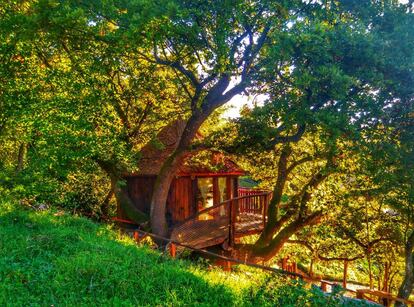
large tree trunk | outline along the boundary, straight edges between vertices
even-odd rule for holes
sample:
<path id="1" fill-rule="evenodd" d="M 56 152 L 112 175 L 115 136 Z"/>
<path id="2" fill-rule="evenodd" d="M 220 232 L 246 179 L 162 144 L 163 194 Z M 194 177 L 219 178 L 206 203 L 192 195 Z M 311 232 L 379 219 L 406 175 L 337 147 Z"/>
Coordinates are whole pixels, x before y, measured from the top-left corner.
<path id="1" fill-rule="evenodd" d="M 209 114 L 196 113 L 189 119 L 183 132 L 178 145 L 176 149 L 164 163 L 158 175 L 154 185 L 154 189 L 151 202 L 150 218 L 152 231 L 156 234 L 164 237 L 168 235 L 168 227 L 166 219 L 166 203 L 171 183 L 176 173 L 178 168 L 182 163 L 199 128 Z"/>
<path id="2" fill-rule="evenodd" d="M 158 235 L 166 237 L 168 234 L 168 227 L 166 219 L 166 205 L 168 194 L 170 187 L 172 181 L 179 166 L 182 162 L 185 156 L 185 152 L 181 150 L 182 151 L 176 152 L 171 156 L 170 156 L 164 164 L 158 176 L 154 185 L 154 189 L 151 202 L 150 212 L 150 216 L 151 226 L 152 232 Z"/>
<path id="3" fill-rule="evenodd" d="M 322 212 L 319 211 L 312 214 L 307 217 L 301 218 L 296 219 L 283 228 L 267 245 L 257 245 L 257 244 L 246 246 L 241 246 L 239 254 L 242 258 L 247 260 L 251 262 L 255 262 L 263 260 L 268 261 L 280 252 L 284 245 L 289 239 L 293 235 L 305 227 L 311 225 L 315 224 L 319 222 L 322 216 Z"/>
<path id="4" fill-rule="evenodd" d="M 368 267 L 369 283 L 370 290 L 371 288 L 372 290 L 374 286 L 373 281 L 372 267 L 371 256 L 371 255 L 369 250 L 366 255 L 367 255 Z"/>
<path id="5" fill-rule="evenodd" d="M 119 181 L 120 183 L 122 171 L 118 170 L 116 165 L 110 161 L 106 161 L 96 158 L 95 160 L 102 169 L 108 176 L 111 182 L 111 190 L 116 198 L 117 206 L 118 210 L 122 210 L 126 214 L 128 218 L 139 224 L 146 222 L 150 219 L 146 214 L 140 211 L 134 204 L 130 198 L 126 190 L 120 186 Z"/>
<path id="6" fill-rule="evenodd" d="M 287 171 L 288 159 L 291 153 L 290 146 L 284 146 L 278 163 L 278 169 L 277 180 L 272 193 L 272 198 L 269 204 L 267 212 L 267 222 L 259 238 L 255 244 L 257 246 L 265 246 L 269 244 L 273 237 L 284 225 L 288 220 L 292 218 L 294 212 L 290 212 L 286 213 L 283 217 L 280 217 L 279 208 L 281 202 L 284 189 L 287 179 Z"/>
<path id="7" fill-rule="evenodd" d="M 330 174 L 332 170 L 328 171 L 324 169 L 315 174 L 302 190 L 295 198 L 292 203 L 292 208 L 283 216 L 279 218 L 279 214 L 277 208 L 281 201 L 281 197 L 288 173 L 287 162 L 290 152 L 289 147 L 285 147 L 282 152 L 278 166 L 278 179 L 273 194 L 275 198 L 274 202 L 269 206 L 268 221 L 269 221 L 261 235 L 253 247 L 248 248 L 247 254 L 242 256 L 250 258 L 251 261 L 258 257 L 262 258 L 266 261 L 275 256 L 289 239 L 293 235 L 306 226 L 318 223 L 323 214 L 321 211 L 318 211 L 306 216 L 307 208 L 307 204 L 310 200 L 312 196 L 312 191 L 318 187 Z M 286 226 L 283 226 L 292 218 L 296 215 L 295 219 Z"/>
<path id="8" fill-rule="evenodd" d="M 269 245 L 272 241 L 274 237 L 275 234 L 279 232 L 286 223 L 293 217 L 294 213 L 295 212 L 289 212 L 284 215 L 278 220 L 268 218 L 271 220 L 267 223 L 259 238 L 255 243 L 255 246 L 259 248 L 260 247 L 265 247 Z"/>
<path id="9" fill-rule="evenodd" d="M 15 169 L 17 174 L 23 170 L 25 157 L 26 153 L 26 144 L 24 143 L 22 143 L 19 147 L 17 160 L 17 164 Z"/>
<path id="10" fill-rule="evenodd" d="M 408 299 L 413 289 L 414 283 L 414 255 L 413 251 L 414 245 L 414 231 L 408 239 L 405 248 L 405 274 L 404 279 L 399 289 L 398 296 L 404 299 Z M 396 306 L 403 306 L 403 303 L 396 303 Z"/>
<path id="11" fill-rule="evenodd" d="M 149 221 L 149 217 L 144 213 L 137 208 L 132 201 L 129 196 L 126 190 L 117 186 L 116 184 L 115 193 L 118 208 L 121 208 L 123 212 L 127 215 L 127 217 L 138 224 L 141 224 Z"/>
<path id="12" fill-rule="evenodd" d="M 211 115 L 213 111 L 227 102 L 234 96 L 240 93 L 245 88 L 236 86 L 223 95 L 230 83 L 230 75 L 224 74 L 213 87 L 209 90 L 207 95 L 202 100 L 201 106 L 197 107 L 199 95 L 195 95 L 192 102 L 193 112 L 187 123 L 179 141 L 177 148 L 164 163 L 157 177 L 154 187 L 151 203 L 151 210 L 150 214 L 152 231 L 157 235 L 168 236 L 168 227 L 166 219 L 166 203 L 170 186 L 172 181 L 179 166 L 183 161 L 195 136 L 203 122 Z"/>
<path id="13" fill-rule="evenodd" d="M 102 218 L 105 219 L 109 216 L 110 206 L 110 202 L 112 198 L 114 195 L 114 189 L 111 183 L 111 187 L 110 190 L 107 194 L 104 200 L 101 205 L 101 210 Z"/>
<path id="14" fill-rule="evenodd" d="M 310 260 L 309 275 L 310 278 L 313 278 L 313 274 L 314 260 L 313 255 L 312 258 Z"/>

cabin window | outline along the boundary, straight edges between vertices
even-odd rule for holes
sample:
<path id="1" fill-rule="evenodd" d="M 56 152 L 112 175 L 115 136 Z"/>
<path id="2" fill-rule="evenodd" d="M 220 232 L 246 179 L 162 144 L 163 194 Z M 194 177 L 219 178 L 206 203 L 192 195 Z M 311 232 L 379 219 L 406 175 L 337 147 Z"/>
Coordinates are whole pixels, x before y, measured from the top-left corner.
<path id="1" fill-rule="evenodd" d="M 197 181 L 198 192 L 197 195 L 197 205 L 198 211 L 200 211 L 206 208 L 212 207 L 214 202 L 213 199 L 214 199 L 213 180 L 212 178 L 198 178 Z"/>
<path id="2" fill-rule="evenodd" d="M 225 177 L 219 177 L 218 180 L 218 202 L 220 203 L 228 199 L 227 194 L 228 196 L 227 187 L 227 181 Z"/>
<path id="3" fill-rule="evenodd" d="M 229 199 L 228 195 L 229 195 L 228 191 L 227 182 L 227 178 L 225 177 L 219 177 L 218 180 L 217 189 L 218 187 L 218 204 L 221 203 L 226 200 Z M 226 214 L 226 210 L 225 206 L 221 206 L 219 209 L 219 213 L 222 217 L 223 216 Z"/>

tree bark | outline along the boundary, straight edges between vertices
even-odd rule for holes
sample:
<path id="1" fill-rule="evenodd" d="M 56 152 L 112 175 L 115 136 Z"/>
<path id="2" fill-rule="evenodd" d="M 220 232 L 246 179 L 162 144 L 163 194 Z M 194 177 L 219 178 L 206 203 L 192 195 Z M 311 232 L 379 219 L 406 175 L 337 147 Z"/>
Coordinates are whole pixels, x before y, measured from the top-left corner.
<path id="1" fill-rule="evenodd" d="M 247 246 L 241 248 L 241 254 L 243 258 L 252 262 L 256 262 L 261 259 L 265 261 L 269 260 L 278 254 L 290 237 L 305 227 L 313 224 L 318 223 L 323 215 L 321 211 L 318 211 L 304 218 L 298 218 L 291 222 L 278 233 L 267 245 L 263 246 L 257 246 L 256 244 Z"/>
<path id="2" fill-rule="evenodd" d="M 313 272 L 314 262 L 314 258 L 312 257 L 310 261 L 309 273 L 309 277 L 312 278 L 313 278 Z"/>
<path id="3" fill-rule="evenodd" d="M 274 234 L 278 232 L 285 223 L 292 217 L 293 213 L 287 213 L 282 217 L 280 219 L 279 208 L 281 202 L 284 189 L 287 179 L 287 171 L 288 159 L 291 153 L 290 146 L 284 146 L 278 163 L 278 171 L 276 183 L 274 187 L 273 192 L 272 198 L 267 211 L 267 222 L 257 242 L 256 241 L 256 246 L 263 246 L 268 244 L 272 239 Z"/>
<path id="4" fill-rule="evenodd" d="M 23 170 L 25 157 L 26 151 L 26 145 L 25 143 L 21 143 L 19 147 L 17 160 L 17 164 L 15 169 L 17 174 Z"/>
<path id="5" fill-rule="evenodd" d="M 106 219 L 109 215 L 110 203 L 111 200 L 114 195 L 114 189 L 111 183 L 111 187 L 109 191 L 101 205 L 101 210 L 102 218 Z"/>
<path id="6" fill-rule="evenodd" d="M 162 236 L 168 236 L 168 227 L 165 214 L 166 212 L 166 203 L 170 186 L 178 168 L 182 163 L 199 128 L 209 114 L 205 114 L 195 113 L 188 121 L 176 149 L 168 158 L 164 163 L 158 175 L 154 185 L 154 191 L 152 195 L 150 217 L 152 231 L 156 234 Z"/>
<path id="7" fill-rule="evenodd" d="M 130 198 L 126 190 L 122 188 L 118 187 L 118 184 L 115 190 L 115 194 L 118 208 L 121 208 L 123 212 L 127 215 L 127 217 L 138 224 L 142 224 L 143 223 L 148 222 L 149 218 L 146 214 L 139 210 L 134 204 Z"/>
<path id="8" fill-rule="evenodd" d="M 373 281 L 372 266 L 371 259 L 371 255 L 369 251 L 367 253 L 368 268 L 369 278 L 369 285 L 370 289 L 373 289 L 374 286 Z"/>
<path id="9" fill-rule="evenodd" d="M 246 87 L 239 84 L 229 90 L 224 94 L 230 83 L 230 75 L 224 74 L 208 92 L 202 101 L 201 106 L 197 106 L 198 100 L 192 101 L 193 113 L 187 122 L 176 149 L 164 163 L 157 177 L 154 187 L 151 203 L 151 210 L 150 214 L 152 231 L 157 235 L 164 236 L 168 236 L 168 227 L 166 219 L 166 203 L 170 186 L 178 168 L 183 161 L 190 148 L 192 142 L 200 127 L 204 122 L 213 112 L 213 111 L 227 102 L 234 96 L 240 93 Z"/>
<path id="10" fill-rule="evenodd" d="M 102 170 L 107 174 L 110 179 L 111 183 L 111 189 L 116 198 L 117 206 L 118 210 L 122 210 L 126 214 L 128 218 L 139 224 L 146 222 L 150 219 L 146 214 L 140 211 L 134 204 L 130 198 L 126 190 L 120 186 L 119 182 L 120 182 L 122 172 L 118 170 L 116 165 L 110 161 L 106 161 L 96 158 L 95 160 Z"/>
<path id="11" fill-rule="evenodd" d="M 262 257 L 266 262 L 278 253 L 291 236 L 306 226 L 318 223 L 323 214 L 320 210 L 309 215 L 306 214 L 308 210 L 307 204 L 310 200 L 312 196 L 311 192 L 315 189 L 331 174 L 333 170 L 328 168 L 320 171 L 314 175 L 308 183 L 304 187 L 300 193 L 295 196 L 291 203 L 292 208 L 282 217 L 277 220 L 276 213 L 276 204 L 273 203 L 273 210 L 268 210 L 268 219 L 269 221 L 261 235 L 254 245 L 250 249 L 244 257 L 250 257 L 252 262 L 256 257 Z M 282 152 L 278 167 L 278 180 L 273 194 L 276 196 L 275 202 L 279 204 L 287 176 L 287 159 L 290 153 L 289 148 L 285 147 Z M 291 218 L 296 217 L 285 228 L 284 226 Z"/>
<path id="12" fill-rule="evenodd" d="M 390 263 L 386 261 L 384 265 L 384 273 L 383 280 L 382 291 L 388 291 L 389 278 L 390 274 Z"/>
<path id="13" fill-rule="evenodd" d="M 413 289 L 414 283 L 414 255 L 413 251 L 414 245 L 414 231 L 409 237 L 406 243 L 405 248 L 405 274 L 404 279 L 399 289 L 398 293 L 398 297 L 405 299 L 408 299 Z M 396 306 L 404 306 L 404 304 L 400 303 L 396 303 Z"/>

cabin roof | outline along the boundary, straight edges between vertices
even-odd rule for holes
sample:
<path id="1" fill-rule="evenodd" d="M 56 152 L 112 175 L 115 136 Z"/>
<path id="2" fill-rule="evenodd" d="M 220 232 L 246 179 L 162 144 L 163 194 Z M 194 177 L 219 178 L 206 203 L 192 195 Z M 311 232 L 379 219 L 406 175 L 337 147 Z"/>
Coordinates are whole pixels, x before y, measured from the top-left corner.
<path id="1" fill-rule="evenodd" d="M 181 120 L 178 120 L 170 124 L 165 127 L 158 133 L 156 142 L 151 141 L 142 148 L 141 153 L 142 155 L 139 161 L 138 165 L 138 169 L 137 175 L 156 175 L 159 173 L 164 162 L 172 152 L 176 149 L 178 145 L 178 141 L 183 133 L 185 126 L 185 121 Z"/>
<path id="2" fill-rule="evenodd" d="M 159 173 L 164 162 L 168 157 L 178 146 L 178 141 L 184 130 L 185 126 L 185 120 L 178 120 L 162 128 L 157 137 L 156 142 L 152 141 L 147 144 L 142 148 L 141 153 L 142 155 L 138 164 L 138 171 L 133 175 L 156 175 Z M 236 163 L 222 153 L 211 151 L 204 151 L 204 158 L 210 161 L 210 163 L 200 163 L 197 159 L 193 159 L 195 155 L 188 155 L 184 162 L 179 168 L 177 175 L 180 176 L 191 175 L 214 174 L 216 175 L 225 174 L 241 175 L 245 173 Z M 201 134 L 197 134 L 197 138 L 201 139 L 202 138 Z"/>
<path id="3" fill-rule="evenodd" d="M 177 174 L 178 176 L 193 175 L 244 175 L 244 170 L 240 168 L 237 164 L 224 154 L 220 152 L 208 150 L 202 153 L 207 163 L 199 162 L 197 154 L 195 157 L 189 156 L 179 168 Z"/>

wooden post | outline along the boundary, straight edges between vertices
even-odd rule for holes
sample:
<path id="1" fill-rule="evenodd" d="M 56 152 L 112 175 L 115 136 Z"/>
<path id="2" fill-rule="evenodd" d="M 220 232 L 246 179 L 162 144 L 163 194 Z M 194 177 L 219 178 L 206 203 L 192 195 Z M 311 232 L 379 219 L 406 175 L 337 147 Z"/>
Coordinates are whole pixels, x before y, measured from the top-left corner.
<path id="1" fill-rule="evenodd" d="M 230 203 L 229 221 L 229 246 L 234 246 L 234 236 L 235 238 L 234 229 L 234 217 L 235 207 L 234 200 L 231 200 Z"/>
<path id="2" fill-rule="evenodd" d="M 268 200 L 268 195 L 266 195 L 268 194 L 264 195 L 263 211 L 263 227 L 265 227 L 266 223 L 267 206 Z"/>
<path id="3" fill-rule="evenodd" d="M 356 298 L 358 299 L 362 299 L 360 300 L 364 299 L 364 296 L 362 290 L 361 292 L 359 288 L 356 292 Z"/>
<path id="4" fill-rule="evenodd" d="M 314 261 L 313 256 L 310 261 L 309 274 L 310 278 L 313 278 L 313 269 Z"/>
<path id="5" fill-rule="evenodd" d="M 282 261 L 282 269 L 286 271 L 287 271 L 287 257 L 284 257 Z"/>
<path id="6" fill-rule="evenodd" d="M 297 267 L 297 263 L 295 262 L 293 262 L 292 267 L 294 273 L 298 273 Z"/>
<path id="7" fill-rule="evenodd" d="M 234 240 L 236 233 L 236 228 L 237 216 L 239 213 L 238 199 L 235 199 L 234 202 L 233 206 L 232 219 L 232 228 L 233 238 L 233 242 L 234 244 Z"/>
<path id="8" fill-rule="evenodd" d="M 134 239 L 136 243 L 139 243 L 140 239 L 139 236 L 139 232 L 138 231 L 134 231 L 133 236 Z"/>
<path id="9" fill-rule="evenodd" d="M 226 261 L 225 264 L 225 271 L 227 272 L 231 272 L 231 262 L 230 261 Z"/>
<path id="10" fill-rule="evenodd" d="M 345 288 L 347 287 L 347 279 L 348 265 L 348 261 L 346 260 L 344 260 L 344 264 L 343 277 L 343 281 L 342 285 L 344 289 Z"/>
<path id="11" fill-rule="evenodd" d="M 321 281 L 321 289 L 323 292 L 327 292 L 327 283 L 322 280 Z"/>
<path id="12" fill-rule="evenodd" d="M 169 248 L 170 254 L 170 255 L 172 258 L 176 258 L 176 245 L 173 243 L 170 244 L 170 250 Z"/>

